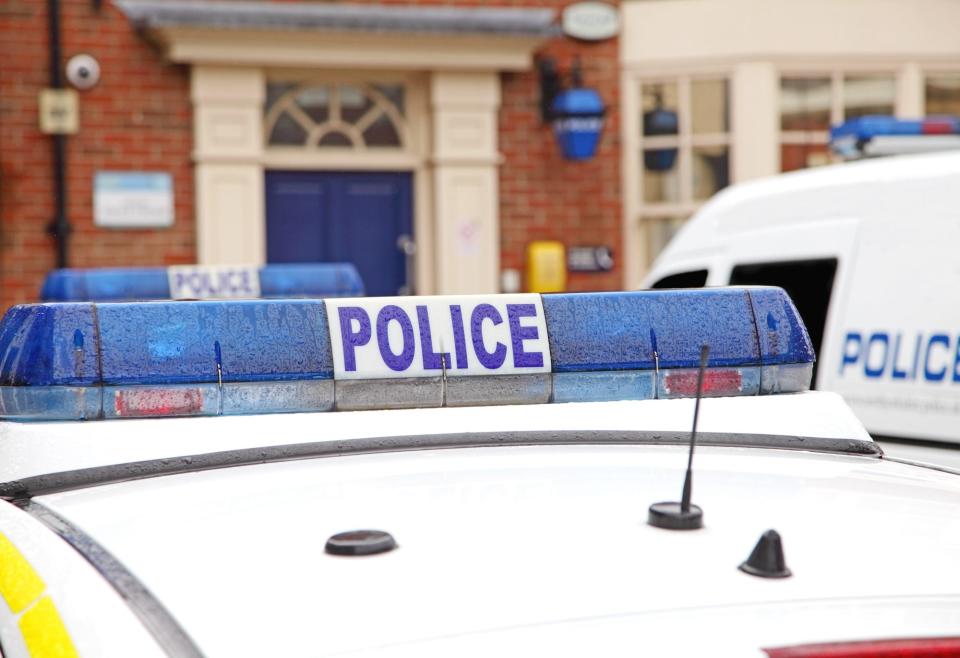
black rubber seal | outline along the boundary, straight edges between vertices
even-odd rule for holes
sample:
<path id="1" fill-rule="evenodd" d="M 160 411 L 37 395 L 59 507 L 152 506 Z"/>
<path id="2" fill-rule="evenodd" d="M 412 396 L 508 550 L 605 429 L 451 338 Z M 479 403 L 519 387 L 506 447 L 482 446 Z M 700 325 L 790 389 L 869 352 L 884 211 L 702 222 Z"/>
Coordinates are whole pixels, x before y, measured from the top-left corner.
<path id="1" fill-rule="evenodd" d="M 571 431 L 524 431 L 465 433 L 370 438 L 302 443 L 214 452 L 109 465 L 44 474 L 0 483 L 0 499 L 14 500 L 128 481 L 224 468 L 317 458 L 407 451 L 488 447 L 548 445 L 689 445 L 689 432 L 613 431 Z M 880 457 L 884 454 L 874 442 L 861 440 L 759 434 L 717 433 L 698 433 L 698 444 L 706 446 L 763 448 Z"/>

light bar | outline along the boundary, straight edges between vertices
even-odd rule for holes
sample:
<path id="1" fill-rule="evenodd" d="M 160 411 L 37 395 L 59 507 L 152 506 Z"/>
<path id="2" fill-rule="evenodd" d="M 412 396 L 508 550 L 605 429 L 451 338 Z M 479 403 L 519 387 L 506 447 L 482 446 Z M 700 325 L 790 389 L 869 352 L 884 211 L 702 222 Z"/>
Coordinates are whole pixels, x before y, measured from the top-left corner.
<path id="1" fill-rule="evenodd" d="M 934 116 L 923 119 L 899 119 L 889 116 L 871 115 L 851 119 L 830 129 L 830 146 L 840 157 L 849 158 L 927 152 L 960 148 L 960 118 L 949 116 Z"/>
<path id="2" fill-rule="evenodd" d="M 238 414 L 688 397 L 695 394 L 700 345 L 710 344 L 711 358 L 705 377 L 704 395 L 753 395 L 807 390 L 815 361 L 809 337 L 790 298 L 780 288 L 750 288 L 545 295 L 513 295 L 128 303 L 71 303 L 26 305 L 11 307 L 0 325 L 0 417 L 22 420 L 80 419 Z"/>
<path id="3" fill-rule="evenodd" d="M 360 296 L 364 294 L 362 281 L 355 267 L 348 263 L 306 263 L 302 264 L 281 264 L 258 267 L 236 266 L 206 266 L 198 265 L 145 268 L 60 269 L 48 273 L 41 294 L 42 301 L 53 302 L 82 301 L 121 301 L 187 299 L 242 298 L 281 298 L 347 296 Z"/>

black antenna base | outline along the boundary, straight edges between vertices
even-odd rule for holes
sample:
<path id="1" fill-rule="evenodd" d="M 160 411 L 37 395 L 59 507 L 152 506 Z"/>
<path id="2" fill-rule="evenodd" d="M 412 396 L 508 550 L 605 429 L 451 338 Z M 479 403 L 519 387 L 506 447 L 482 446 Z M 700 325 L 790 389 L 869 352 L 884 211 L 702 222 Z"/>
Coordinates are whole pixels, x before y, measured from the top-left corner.
<path id="1" fill-rule="evenodd" d="M 703 527 L 703 515 L 702 510 L 699 506 L 691 504 L 685 512 L 680 502 L 660 502 L 652 504 L 649 508 L 648 523 L 655 527 L 672 530 L 695 530 Z"/>
<path id="2" fill-rule="evenodd" d="M 764 532 L 748 559 L 740 565 L 739 569 L 751 575 L 767 578 L 785 578 L 792 575 L 791 570 L 786 566 L 781 537 L 777 531 L 772 529 Z"/>

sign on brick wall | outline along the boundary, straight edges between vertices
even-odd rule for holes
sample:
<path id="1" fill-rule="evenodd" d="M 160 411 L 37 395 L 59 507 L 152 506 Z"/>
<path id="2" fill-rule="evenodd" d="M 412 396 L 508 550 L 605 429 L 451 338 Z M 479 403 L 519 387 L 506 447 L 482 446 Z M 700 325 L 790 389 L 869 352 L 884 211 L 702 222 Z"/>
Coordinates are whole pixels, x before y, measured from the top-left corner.
<path id="1" fill-rule="evenodd" d="M 159 172 L 114 172 L 100 171 L 95 174 L 94 185 L 94 221 L 97 226 L 116 228 L 157 228 L 172 226 L 174 219 L 174 204 L 172 178 L 170 174 Z"/>

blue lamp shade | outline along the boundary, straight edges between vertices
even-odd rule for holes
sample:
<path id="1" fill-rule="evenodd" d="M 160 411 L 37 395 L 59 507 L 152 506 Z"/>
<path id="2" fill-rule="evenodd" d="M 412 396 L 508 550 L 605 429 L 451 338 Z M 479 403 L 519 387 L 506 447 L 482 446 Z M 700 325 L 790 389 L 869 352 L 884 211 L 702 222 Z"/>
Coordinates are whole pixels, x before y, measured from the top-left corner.
<path id="1" fill-rule="evenodd" d="M 678 115 L 673 111 L 659 107 L 653 110 L 644 113 L 643 118 L 644 135 L 649 136 L 678 135 Z M 646 170 L 658 172 L 669 171 L 674 167 L 677 155 L 677 149 L 657 149 L 644 151 L 644 165 Z"/>
<path id="2" fill-rule="evenodd" d="M 559 93 L 553 102 L 552 109 L 554 130 L 564 158 L 568 160 L 587 160 L 595 155 L 604 123 L 605 106 L 599 95 L 594 89 L 584 88 L 576 88 Z"/>

